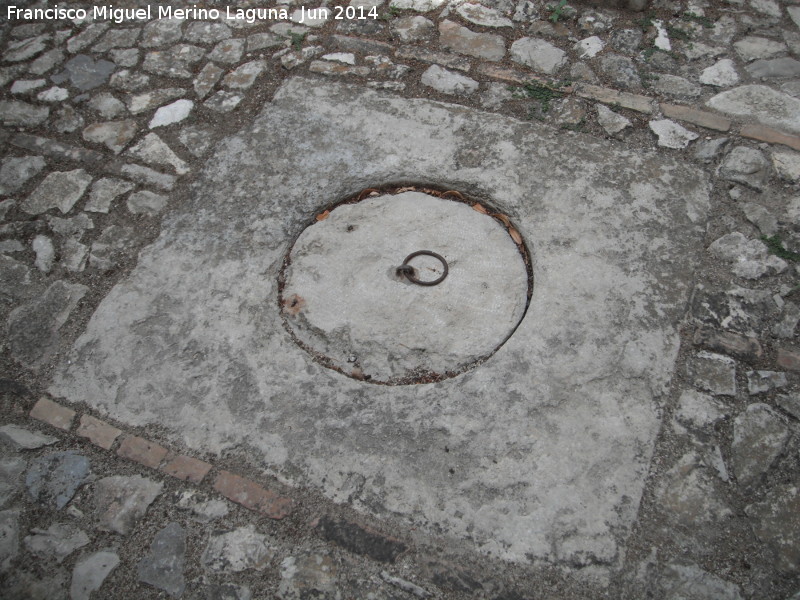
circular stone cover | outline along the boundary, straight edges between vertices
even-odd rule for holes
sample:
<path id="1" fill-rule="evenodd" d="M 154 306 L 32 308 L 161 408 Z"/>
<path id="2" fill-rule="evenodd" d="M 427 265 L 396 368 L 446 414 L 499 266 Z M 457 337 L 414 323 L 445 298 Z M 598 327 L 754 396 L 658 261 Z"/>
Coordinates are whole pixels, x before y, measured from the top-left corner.
<path id="1" fill-rule="evenodd" d="M 371 197 L 354 204 L 341 204 L 303 231 L 291 249 L 283 273 L 283 288 L 280 299 L 285 320 L 296 340 L 325 364 L 359 379 L 395 384 L 433 381 L 457 375 L 470 365 L 492 354 L 514 331 L 524 315 L 529 297 L 529 276 L 523 252 L 513 240 L 503 222 L 463 202 L 448 200 L 414 190 Z M 434 286 L 419 286 L 395 272 L 409 254 L 426 249 L 444 257 L 450 267 L 446 279 Z M 410 260 L 419 280 L 430 281 L 440 277 L 444 268 L 435 257 L 419 256 Z"/>

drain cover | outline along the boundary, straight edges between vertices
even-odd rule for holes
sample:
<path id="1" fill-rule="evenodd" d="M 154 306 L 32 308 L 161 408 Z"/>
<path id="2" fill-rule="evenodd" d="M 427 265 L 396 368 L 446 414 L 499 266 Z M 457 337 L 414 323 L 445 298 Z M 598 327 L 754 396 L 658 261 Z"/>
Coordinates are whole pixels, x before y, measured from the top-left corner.
<path id="1" fill-rule="evenodd" d="M 342 204 L 323 214 L 300 234 L 289 253 L 282 274 L 281 306 L 285 321 L 297 342 L 327 366 L 359 379 L 395 384 L 426 382 L 452 377 L 492 354 L 514 331 L 525 313 L 530 293 L 529 261 L 518 233 L 504 215 L 492 215 L 479 204 L 471 204 L 417 191 L 371 196 L 359 202 Z"/>

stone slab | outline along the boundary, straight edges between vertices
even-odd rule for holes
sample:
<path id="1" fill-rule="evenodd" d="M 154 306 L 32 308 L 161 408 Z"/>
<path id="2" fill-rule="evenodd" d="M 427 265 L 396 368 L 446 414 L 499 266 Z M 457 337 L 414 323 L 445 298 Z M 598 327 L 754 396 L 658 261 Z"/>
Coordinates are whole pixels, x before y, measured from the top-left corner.
<path id="1" fill-rule="evenodd" d="M 443 103 L 402 98 L 341 83 L 294 78 L 287 81 L 251 125 L 219 145 L 185 204 L 165 217 L 160 237 L 140 254 L 137 267 L 108 294 L 54 377 L 49 391 L 132 426 L 159 425 L 200 455 L 245 446 L 254 463 L 287 484 L 309 487 L 363 511 L 504 559 L 523 562 L 541 559 L 573 566 L 620 564 L 620 548 L 634 523 L 659 424 L 658 407 L 667 390 L 679 345 L 677 329 L 691 287 L 693 257 L 700 256 L 709 198 L 706 176 L 675 158 L 629 150 L 586 135 L 564 136 L 547 127 Z M 383 386 L 352 380 L 317 363 L 290 339 L 281 322 L 276 278 L 292 240 L 324 208 L 369 186 L 429 182 L 476 197 L 512 218 L 531 250 L 535 283 L 530 308 L 513 337 L 484 364 L 456 378 L 429 385 Z"/>

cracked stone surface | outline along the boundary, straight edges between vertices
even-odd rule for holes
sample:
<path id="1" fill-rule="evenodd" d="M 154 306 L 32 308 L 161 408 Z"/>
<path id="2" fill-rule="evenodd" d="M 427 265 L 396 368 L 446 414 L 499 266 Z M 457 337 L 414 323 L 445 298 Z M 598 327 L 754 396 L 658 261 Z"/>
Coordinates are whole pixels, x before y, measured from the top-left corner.
<path id="1" fill-rule="evenodd" d="M 231 180 L 225 173 L 233 164 L 225 161 L 223 152 L 218 160 L 211 160 L 223 171 L 206 173 L 206 194 L 201 194 L 189 210 L 194 214 L 203 203 L 211 200 L 216 214 L 201 227 L 222 228 L 228 236 L 234 235 L 236 215 L 220 198 L 259 198 L 263 191 L 256 192 L 246 186 L 253 185 L 262 190 L 261 177 L 277 177 L 287 183 L 308 169 L 296 169 L 298 164 L 313 165 L 319 177 L 313 182 L 303 173 L 303 189 L 325 188 L 325 196 L 337 197 L 347 189 L 357 189 L 374 180 L 407 172 L 435 180 L 444 177 L 456 188 L 474 190 L 489 178 L 494 181 L 493 198 L 500 206 L 519 215 L 520 232 L 526 237 L 538 240 L 539 248 L 534 272 L 537 282 L 528 315 L 515 334 L 492 359 L 495 368 L 507 372 L 506 390 L 525 389 L 535 403 L 542 403 L 540 409 L 551 413 L 555 410 L 562 425 L 555 431 L 541 430 L 536 445 L 540 447 L 537 490 L 548 490 L 549 501 L 538 503 L 521 488 L 518 498 L 509 507 L 516 517 L 508 520 L 487 519 L 464 503 L 459 508 L 465 517 L 456 520 L 436 507 L 438 494 L 451 494 L 442 487 L 442 470 L 447 475 L 450 464 L 475 464 L 462 473 L 460 487 L 467 495 L 480 493 L 481 481 L 489 473 L 471 458 L 490 440 L 483 436 L 475 437 L 473 427 L 467 422 L 447 426 L 455 454 L 443 461 L 433 461 L 423 470 L 412 473 L 404 463 L 393 461 L 391 457 L 411 450 L 402 450 L 414 437 L 392 436 L 388 430 L 381 435 L 390 435 L 383 447 L 394 448 L 390 454 L 377 453 L 383 471 L 391 469 L 393 480 L 406 482 L 400 487 L 380 492 L 385 502 L 390 502 L 394 511 L 404 512 L 422 526 L 434 520 L 442 524 L 448 534 L 457 538 L 465 534 L 465 520 L 473 529 L 477 548 L 516 560 L 524 560 L 525 554 L 584 562 L 613 562 L 617 555 L 617 541 L 606 524 L 612 522 L 623 528 L 629 527 L 631 513 L 618 513 L 621 492 L 634 499 L 640 495 L 641 479 L 638 469 L 605 471 L 616 483 L 580 485 L 580 478 L 565 477 L 565 472 L 588 468 L 605 470 L 601 439 L 609 440 L 607 459 L 618 464 L 621 451 L 632 466 L 647 459 L 657 426 L 657 419 L 652 406 L 646 401 L 629 404 L 626 398 L 654 398 L 662 393 L 667 379 L 655 374 L 663 371 L 652 369 L 653 361 L 672 364 L 677 348 L 677 338 L 669 318 L 657 318 L 656 314 L 674 314 L 688 291 L 687 284 L 662 288 L 653 279 L 625 275 L 631 271 L 621 266 L 628 261 L 638 261 L 640 255 L 632 249 L 639 243 L 651 243 L 650 237 L 639 233 L 629 240 L 631 250 L 619 248 L 615 222 L 604 217 L 601 206 L 615 198 L 618 212 L 620 202 L 633 203 L 632 191 L 636 190 L 637 202 L 645 202 L 647 218 L 633 223 L 657 222 L 659 230 L 670 236 L 670 248 L 683 254 L 697 242 L 695 221 L 699 223 L 708 207 L 704 179 L 693 169 L 650 156 L 645 157 L 622 153 L 614 157 L 616 172 L 634 174 L 644 163 L 657 174 L 661 169 L 680 170 L 687 185 L 682 196 L 687 204 L 667 215 L 655 209 L 666 184 L 657 178 L 645 185 L 631 180 L 624 184 L 617 181 L 612 189 L 599 175 L 573 180 L 574 190 L 565 189 L 561 182 L 546 189 L 544 209 L 537 213 L 531 212 L 516 200 L 525 196 L 525 190 L 534 185 L 539 189 L 552 173 L 555 165 L 543 165 L 532 171 L 526 160 L 527 181 L 512 182 L 506 175 L 515 161 L 524 160 L 524 156 L 503 145 L 510 127 L 531 144 L 540 147 L 543 157 L 547 156 L 546 148 L 553 144 L 547 134 L 532 127 L 473 113 L 452 113 L 445 107 L 418 101 L 400 101 L 372 92 L 366 93 L 340 84 L 314 85 L 302 79 L 296 79 L 282 89 L 271 106 L 261 116 L 259 122 L 274 132 L 269 136 L 245 137 L 228 142 L 248 149 L 236 163 L 240 170 L 245 156 L 252 156 L 253 165 L 259 165 L 253 177 L 236 177 L 237 187 L 229 188 Z M 159 403 L 149 400 L 147 389 L 134 381 L 124 384 L 113 373 L 118 372 L 120 361 L 130 362 L 131 356 L 125 349 L 139 344 L 139 334 L 149 330 L 138 327 L 136 333 L 125 326 L 114 328 L 122 336 L 112 341 L 106 335 L 98 337 L 96 331 L 109 331 L 103 322 L 112 315 L 116 324 L 128 317 L 147 324 L 150 301 L 146 290 L 163 288 L 155 282 L 164 277 L 175 277 L 169 269 L 163 273 L 157 265 L 180 264 L 182 254 L 188 251 L 194 234 L 179 233 L 188 221 L 179 218 L 172 221 L 176 229 L 141 257 L 137 273 L 117 292 L 131 299 L 138 297 L 138 309 L 129 304 L 122 317 L 115 306 L 117 294 L 113 292 L 95 315 L 84 337 L 80 340 L 72 357 L 73 365 L 60 373 L 52 392 L 70 397 L 75 394 L 101 409 L 114 412 L 119 409 L 107 404 L 108 393 L 103 388 L 109 384 L 118 386 L 117 398 L 123 399 L 118 408 L 125 407 L 116 417 L 143 423 L 155 420 L 161 421 Z M 236 414 L 245 414 L 242 401 L 251 395 L 281 397 L 264 390 L 273 389 L 295 369 L 289 366 L 310 360 L 303 351 L 282 339 L 279 315 L 276 311 L 254 328 L 238 319 L 225 322 L 225 332 L 232 327 L 241 332 L 237 344 L 226 350 L 223 371 L 237 383 L 236 402 L 223 405 L 194 404 L 191 413 L 197 415 L 198 421 L 183 421 L 180 433 L 189 445 L 202 441 L 203 446 L 217 451 L 231 443 L 226 423 L 236 422 L 237 437 L 249 435 L 241 428 L 249 426 L 237 420 Z M 587 231 L 597 231 L 598 223 L 605 223 L 605 233 L 594 239 L 593 246 L 617 248 L 622 263 L 601 261 L 595 249 L 589 254 L 565 253 L 552 237 L 562 235 L 558 223 L 563 210 L 572 214 L 571 226 L 576 227 L 575 211 L 568 208 L 569 198 L 592 193 L 599 213 L 585 213 Z M 570 337 L 558 332 L 559 327 L 551 317 L 542 321 L 542 316 L 560 305 L 562 310 L 579 299 L 584 305 L 592 296 L 597 302 L 587 314 L 585 309 L 573 314 L 586 314 L 586 319 L 572 324 L 584 339 L 583 348 L 613 346 L 630 378 L 610 380 L 602 375 L 612 364 L 604 360 L 611 354 L 568 350 Z M 326 395 L 325 405 L 335 412 L 338 404 L 353 395 L 372 398 L 371 403 L 382 405 L 381 411 L 394 411 L 391 407 L 410 406 L 412 389 L 400 387 L 382 389 L 362 383 L 343 381 L 340 374 L 308 365 L 317 379 L 335 381 L 339 391 Z M 353 464 L 341 449 L 334 455 L 323 453 L 308 462 L 303 459 L 297 465 L 302 480 L 317 482 L 333 498 L 338 498 L 344 491 L 345 480 L 331 479 L 330 473 L 343 468 L 345 473 L 352 472 Z M 287 477 L 289 465 L 301 457 L 292 449 L 295 443 L 305 444 L 301 437 L 287 438 L 274 429 L 260 432 L 253 442 L 274 471 Z M 201 286 L 181 284 L 180 289 L 206 293 L 220 285 L 227 290 L 238 289 L 236 297 L 256 300 L 265 294 L 249 287 L 250 278 L 233 265 L 248 268 L 249 261 L 225 261 L 225 268 L 206 272 L 220 282 L 209 285 L 209 279 Z M 357 163 L 370 166 L 364 174 L 352 173 L 345 181 L 339 173 L 339 192 L 327 189 L 343 143 L 354 156 L 380 156 L 379 147 L 407 148 L 400 155 L 406 157 L 401 164 L 370 160 Z M 652 298 L 658 298 L 655 305 L 634 310 L 634 322 L 647 323 L 647 336 L 637 327 L 630 328 L 615 323 L 613 330 L 598 325 L 597 318 L 615 319 L 608 311 L 610 306 L 627 305 L 618 294 L 620 289 L 628 289 L 627 294 L 646 289 Z M 298 107 L 306 104 L 309 112 L 328 115 L 327 130 L 323 133 L 315 123 L 315 135 L 337 140 L 339 150 L 331 155 L 324 144 L 312 155 L 302 144 L 295 149 L 291 140 L 304 138 L 297 132 L 303 121 L 298 119 Z M 420 406 L 418 394 L 435 394 L 441 398 L 462 396 L 479 399 L 490 371 L 481 368 L 463 377 L 414 393 L 414 406 Z M 576 438 L 570 431 L 588 427 L 595 433 L 588 464 L 566 463 L 544 449 L 563 443 L 565 434 L 573 445 L 587 437 Z M 256 372 L 242 360 L 254 335 L 265 343 L 281 349 L 276 355 L 285 358 L 266 368 L 279 376 L 266 376 L 262 366 Z M 492 468 L 494 485 L 512 490 L 524 458 L 499 454 L 495 458 L 500 466 Z M 279 147 L 284 157 L 295 151 L 292 161 L 294 168 L 267 174 L 260 168 L 264 156 Z M 504 436 L 520 444 L 534 443 L 526 429 L 517 429 L 514 423 L 522 423 L 512 412 L 503 411 L 510 419 L 495 424 L 505 430 Z M 589 416 L 568 400 L 575 385 L 574 373 L 582 373 L 582 395 L 597 398 Z M 282 429 L 296 418 L 302 418 L 303 409 L 295 400 L 289 413 L 280 403 L 272 404 L 273 422 L 283 422 Z M 135 363 L 150 374 L 149 380 L 166 376 L 165 384 L 177 375 L 173 367 L 164 368 L 168 362 L 162 354 L 159 363 L 145 368 L 141 362 Z M 426 411 L 419 416 L 434 427 L 444 423 L 456 406 L 440 405 L 429 415 Z M 283 250 L 282 243 L 268 236 L 264 239 L 264 249 L 273 264 L 279 263 Z M 524 346 L 527 352 L 541 352 L 536 373 L 514 366 L 525 360 L 520 352 Z M 332 435 L 335 418 L 331 412 L 330 419 L 317 414 L 316 437 Z M 415 115 L 425 114 L 425 129 L 415 128 L 412 138 L 405 138 L 411 131 L 400 124 Z M 290 201 L 305 208 L 293 218 L 302 219 L 316 205 L 303 202 L 310 196 L 305 192 Z M 547 540 L 550 534 L 570 528 L 574 533 L 553 548 Z M 378 486 L 377 472 L 365 464 L 358 475 Z M 211 307 L 207 300 L 175 297 L 171 304 L 176 307 L 187 301 L 194 305 Z M 363 117 L 357 126 L 349 125 L 348 116 L 357 104 Z M 474 154 L 476 143 L 482 167 L 479 171 L 472 167 L 466 149 Z M 391 110 L 383 109 L 379 118 L 363 108 L 377 101 Z M 480 141 L 466 134 L 480 118 Z M 592 499 L 591 516 L 581 508 L 581 496 Z M 87 369 L 107 373 L 101 380 L 81 374 Z M 447 122 L 447 144 L 422 142 L 442 137 Z M 463 120 L 462 134 L 454 135 L 453 119 Z M 572 505 L 573 517 L 564 521 L 564 502 Z M 591 142 L 587 139 L 573 149 L 580 154 Z M 590 292 L 583 293 L 573 287 L 578 283 L 589 286 Z M 659 262 L 659 269 L 672 269 L 675 262 Z M 551 345 L 557 341 L 565 346 L 563 351 L 554 352 Z M 420 516 L 412 517 L 412 506 L 424 507 Z M 89 345 L 96 348 L 90 357 L 81 350 Z M 597 154 L 589 151 L 580 160 L 593 160 Z M 213 330 L 203 327 L 203 337 L 216 335 Z M 221 185 L 226 191 L 220 196 L 211 189 Z M 190 397 L 178 394 L 172 401 L 188 401 Z M 563 277 L 566 268 L 573 269 L 574 277 Z M 185 317 L 173 312 L 169 318 L 183 321 Z M 532 528 L 533 519 L 548 526 Z M 454 171 L 453 162 L 457 157 L 462 167 Z M 103 349 L 108 342 L 114 346 L 113 353 Z M 580 257 L 580 261 L 569 263 L 568 256 Z M 550 323 L 555 330 L 542 329 L 545 322 Z M 298 227 L 299 221 L 289 221 L 288 227 Z M 151 352 L 135 360 L 139 361 L 155 355 Z M 618 170 L 621 162 L 630 165 L 623 171 Z M 356 504 L 367 509 L 366 498 Z M 484 405 L 484 410 L 495 414 L 490 405 Z M 237 244 L 226 243 L 225 247 L 234 250 Z M 224 412 L 213 417 L 211 412 L 220 409 Z M 548 464 L 541 464 L 543 456 L 549 456 Z M 564 159 L 564 150 L 557 151 L 560 160 Z M 556 364 L 547 357 L 560 356 Z M 320 404 L 315 399 L 314 410 L 318 412 Z M 623 424 L 620 419 L 623 412 L 627 415 Z M 268 283 L 270 279 L 259 278 L 259 282 Z M 590 278 L 591 272 L 604 275 Z M 130 412 L 137 403 L 136 414 Z M 252 207 L 257 212 L 260 202 Z M 559 168 L 569 169 L 563 162 Z M 544 386 L 544 372 L 548 383 Z"/>

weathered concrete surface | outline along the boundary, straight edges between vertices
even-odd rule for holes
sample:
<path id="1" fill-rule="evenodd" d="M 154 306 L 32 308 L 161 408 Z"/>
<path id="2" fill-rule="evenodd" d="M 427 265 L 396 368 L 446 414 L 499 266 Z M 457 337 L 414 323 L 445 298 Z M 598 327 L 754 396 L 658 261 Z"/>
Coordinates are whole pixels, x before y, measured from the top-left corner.
<path id="1" fill-rule="evenodd" d="M 545 559 L 579 565 L 616 563 L 619 547 L 635 518 L 658 424 L 656 408 L 670 378 L 679 343 L 675 327 L 685 302 L 708 203 L 706 179 L 697 171 L 670 158 L 623 150 L 587 136 L 567 137 L 541 127 L 459 107 L 298 78 L 287 82 L 248 131 L 221 144 L 185 206 L 165 219 L 160 238 L 140 255 L 137 268 L 106 297 L 52 383 L 51 393 L 88 404 L 125 423 L 167 426 L 190 447 L 215 452 L 242 445 L 269 472 L 290 483 L 308 485 L 357 508 L 417 526 L 419 534 L 434 531 L 503 558 L 519 561 Z M 318 365 L 290 340 L 279 319 L 276 277 L 292 238 L 328 203 L 374 184 L 405 181 L 431 182 L 484 197 L 514 220 L 531 248 L 536 282 L 530 308 L 514 336 L 485 365 L 456 378 L 432 385 L 386 387 L 355 381 Z"/>
<path id="2" fill-rule="evenodd" d="M 465 203 L 439 198 L 414 190 L 391 195 L 383 195 L 336 207 L 328 217 L 303 231 L 289 254 L 282 300 L 287 322 L 298 339 L 312 349 L 330 359 L 336 367 L 356 376 L 383 382 L 425 373 L 454 373 L 495 351 L 513 332 L 525 312 L 529 288 L 528 275 L 523 255 L 501 222 Z M 419 286 L 396 274 L 396 269 L 412 251 L 435 251 L 450 265 L 447 277 L 436 286 Z M 410 261 L 421 281 L 434 281 L 444 273 L 444 267 L 436 257 L 420 256 Z"/>

